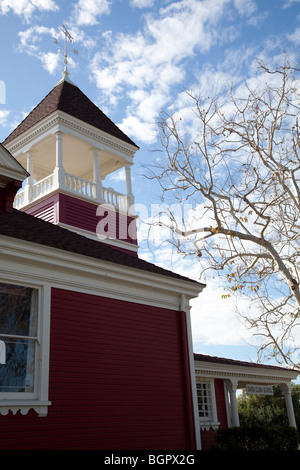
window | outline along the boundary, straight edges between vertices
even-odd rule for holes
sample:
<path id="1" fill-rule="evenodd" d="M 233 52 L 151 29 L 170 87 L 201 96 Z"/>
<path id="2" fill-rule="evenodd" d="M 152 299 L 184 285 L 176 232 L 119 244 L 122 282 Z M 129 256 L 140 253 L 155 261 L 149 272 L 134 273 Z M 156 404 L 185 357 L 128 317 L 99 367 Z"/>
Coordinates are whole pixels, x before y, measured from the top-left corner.
<path id="1" fill-rule="evenodd" d="M 6 284 L 0 284 L 0 339 L 5 342 L 6 352 L 6 364 L 0 368 L 0 392 L 23 393 L 34 393 L 35 364 L 37 337 L 38 301 L 38 290 L 30 288 Z"/>
<path id="2" fill-rule="evenodd" d="M 211 427 L 215 430 L 218 426 L 216 408 L 215 400 L 215 396 L 214 385 L 213 381 L 206 381 L 196 383 L 197 391 L 198 406 L 200 427 L 207 430 Z"/>
<path id="3" fill-rule="evenodd" d="M 47 414 L 48 395 L 49 351 L 49 324 L 47 320 L 50 306 L 49 295 L 45 295 L 45 289 L 24 286 L 15 284 L 0 282 L 0 340 L 5 346 L 5 362 L 0 363 L 0 413 L 5 414 L 9 411 L 15 412 L 19 411 L 23 414 L 27 413 L 30 408 L 34 408 L 41 416 Z"/>

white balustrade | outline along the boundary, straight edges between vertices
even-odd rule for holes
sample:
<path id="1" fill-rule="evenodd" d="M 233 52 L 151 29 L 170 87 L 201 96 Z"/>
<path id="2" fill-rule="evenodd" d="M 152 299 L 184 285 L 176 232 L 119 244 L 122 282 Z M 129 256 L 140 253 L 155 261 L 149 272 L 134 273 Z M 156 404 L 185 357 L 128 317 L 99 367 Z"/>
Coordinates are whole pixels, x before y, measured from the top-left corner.
<path id="1" fill-rule="evenodd" d="M 71 191 L 77 194 L 85 196 L 94 199 L 96 198 L 96 184 L 92 182 L 73 175 L 66 173 L 65 176 L 65 183 L 66 189 Z"/>
<path id="2" fill-rule="evenodd" d="M 102 190 L 103 202 L 106 203 L 110 204 L 122 210 L 126 210 L 127 208 L 127 197 L 122 194 L 115 191 L 111 188 L 107 188 L 103 187 Z"/>
<path id="3" fill-rule="evenodd" d="M 108 188 L 102 187 L 102 200 L 97 202 L 96 191 L 96 183 L 84 179 L 71 174 L 65 173 L 65 188 L 60 188 L 71 192 L 74 194 L 80 195 L 99 203 L 108 203 L 120 210 L 126 211 L 128 207 L 127 196 L 117 192 L 112 188 Z M 32 196 L 29 202 L 33 202 L 58 188 L 54 173 L 39 181 L 32 186 Z M 22 190 L 17 193 L 14 203 L 14 207 L 18 209 L 27 204 L 26 191 Z"/>
<path id="4" fill-rule="evenodd" d="M 14 206 L 17 210 L 18 209 L 24 205 L 25 197 L 25 192 L 23 189 L 16 194 L 14 201 Z"/>
<path id="5" fill-rule="evenodd" d="M 32 199 L 34 200 L 41 197 L 45 195 L 54 189 L 54 174 L 52 174 L 34 184 L 32 188 Z"/>

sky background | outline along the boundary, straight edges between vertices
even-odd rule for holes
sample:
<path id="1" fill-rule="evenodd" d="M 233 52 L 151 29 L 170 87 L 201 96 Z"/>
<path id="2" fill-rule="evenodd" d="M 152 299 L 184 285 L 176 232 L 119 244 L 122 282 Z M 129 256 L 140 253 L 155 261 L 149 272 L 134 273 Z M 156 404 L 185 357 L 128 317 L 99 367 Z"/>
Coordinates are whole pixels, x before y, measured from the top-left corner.
<path id="1" fill-rule="evenodd" d="M 254 64 L 257 57 L 274 63 L 286 52 L 297 61 L 300 42 L 300 0 L 66 0 L 0 0 L 0 141 L 2 142 L 24 118 L 51 90 L 62 77 L 63 53 L 58 53 L 60 46 L 54 43 L 53 36 L 63 45 L 60 27 L 65 24 L 75 40 L 69 51 L 68 67 L 71 80 L 139 146 L 132 174 L 136 202 L 147 207 L 150 215 L 152 204 L 159 204 L 159 188 L 145 177 L 145 165 L 153 163 L 157 157 L 157 122 L 161 111 L 173 107 L 180 109 L 183 91 L 191 88 L 209 93 L 214 84 L 237 82 L 251 77 L 255 70 Z M 216 278 L 210 277 L 204 291 L 192 304 L 192 327 L 195 352 L 256 362 L 256 340 L 251 331 L 245 329 L 236 312 L 236 305 L 232 299 L 221 300 L 223 290 Z M 193 278 L 199 278 L 199 265 L 172 255 L 168 247 L 148 246 L 147 240 L 141 235 L 139 255 L 149 261 Z M 123 174 L 116 174 L 110 184 L 105 180 L 105 186 L 111 186 L 122 191 Z M 78 55 L 72 52 L 78 49 Z"/>

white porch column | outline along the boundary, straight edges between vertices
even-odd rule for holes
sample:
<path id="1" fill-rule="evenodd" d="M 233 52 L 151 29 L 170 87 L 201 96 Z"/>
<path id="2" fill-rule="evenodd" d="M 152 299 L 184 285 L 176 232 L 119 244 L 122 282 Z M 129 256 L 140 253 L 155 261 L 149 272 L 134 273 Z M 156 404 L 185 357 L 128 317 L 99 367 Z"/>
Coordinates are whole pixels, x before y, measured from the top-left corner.
<path id="1" fill-rule="evenodd" d="M 25 196 L 26 200 L 25 204 L 27 204 L 31 202 L 33 198 L 33 193 L 32 195 L 33 187 L 33 166 L 32 153 L 31 151 L 27 151 L 27 170 L 30 175 L 27 180 L 27 184 L 25 188 Z"/>
<path id="2" fill-rule="evenodd" d="M 227 388 L 229 392 L 230 395 L 231 413 L 232 426 L 236 426 L 238 427 L 240 426 L 238 410 L 236 394 L 237 387 L 239 382 L 235 379 L 228 379 L 230 380 L 226 380 Z"/>
<path id="3" fill-rule="evenodd" d="M 131 165 L 127 163 L 125 166 L 126 184 L 127 199 L 128 207 L 129 208 L 133 209 L 134 201 L 134 197 L 132 193 L 132 189 L 131 170 Z"/>
<path id="4" fill-rule="evenodd" d="M 65 187 L 65 173 L 63 165 L 63 132 L 59 131 L 57 132 L 56 133 L 56 166 L 54 172 L 57 187 L 61 188 Z"/>
<path id="5" fill-rule="evenodd" d="M 99 149 L 95 148 L 93 148 L 94 161 L 93 162 L 93 182 L 95 183 L 96 187 L 96 192 L 95 197 L 98 202 L 102 202 L 102 183 L 100 178 L 99 165 L 100 160 L 99 157 Z"/>
<path id="6" fill-rule="evenodd" d="M 287 409 L 288 418 L 290 427 L 297 427 L 295 418 L 294 411 L 291 394 L 291 384 L 289 381 L 288 383 L 284 383 L 280 384 L 281 388 L 282 389 L 285 396 L 285 400 Z"/>

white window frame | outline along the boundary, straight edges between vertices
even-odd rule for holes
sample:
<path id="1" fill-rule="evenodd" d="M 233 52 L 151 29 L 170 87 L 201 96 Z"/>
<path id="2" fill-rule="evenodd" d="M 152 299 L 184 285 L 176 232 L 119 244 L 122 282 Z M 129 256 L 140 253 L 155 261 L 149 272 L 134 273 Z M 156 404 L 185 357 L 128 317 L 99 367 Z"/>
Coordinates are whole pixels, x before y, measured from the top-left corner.
<path id="1" fill-rule="evenodd" d="M 0 278 L 0 282 L 6 284 L 11 284 L 36 289 L 38 292 L 38 309 L 37 330 L 35 354 L 34 387 L 33 392 L 0 392 L 0 415 L 5 415 L 11 412 L 15 415 L 18 411 L 23 415 L 27 414 L 30 409 L 34 409 L 39 416 L 46 416 L 48 411 L 48 407 L 51 403 L 48 399 L 49 377 L 49 360 L 50 338 L 50 313 L 51 291 L 50 285 L 45 284 L 39 285 L 16 278 Z M 6 366 L 0 363 L 1 368 Z"/>
<path id="2" fill-rule="evenodd" d="M 212 427 L 214 430 L 218 429 L 220 423 L 218 422 L 217 415 L 217 411 L 215 393 L 214 380 L 205 379 L 197 376 L 196 380 L 197 396 L 198 410 L 200 429 L 203 430 L 208 430 Z M 200 410 L 200 405 L 202 408 L 203 404 L 199 402 L 199 398 L 200 394 L 202 397 L 202 401 L 206 401 L 205 405 L 207 408 L 205 416 L 201 416 L 203 409 Z M 206 392 L 206 396 L 204 400 L 202 392 L 205 388 Z"/>

